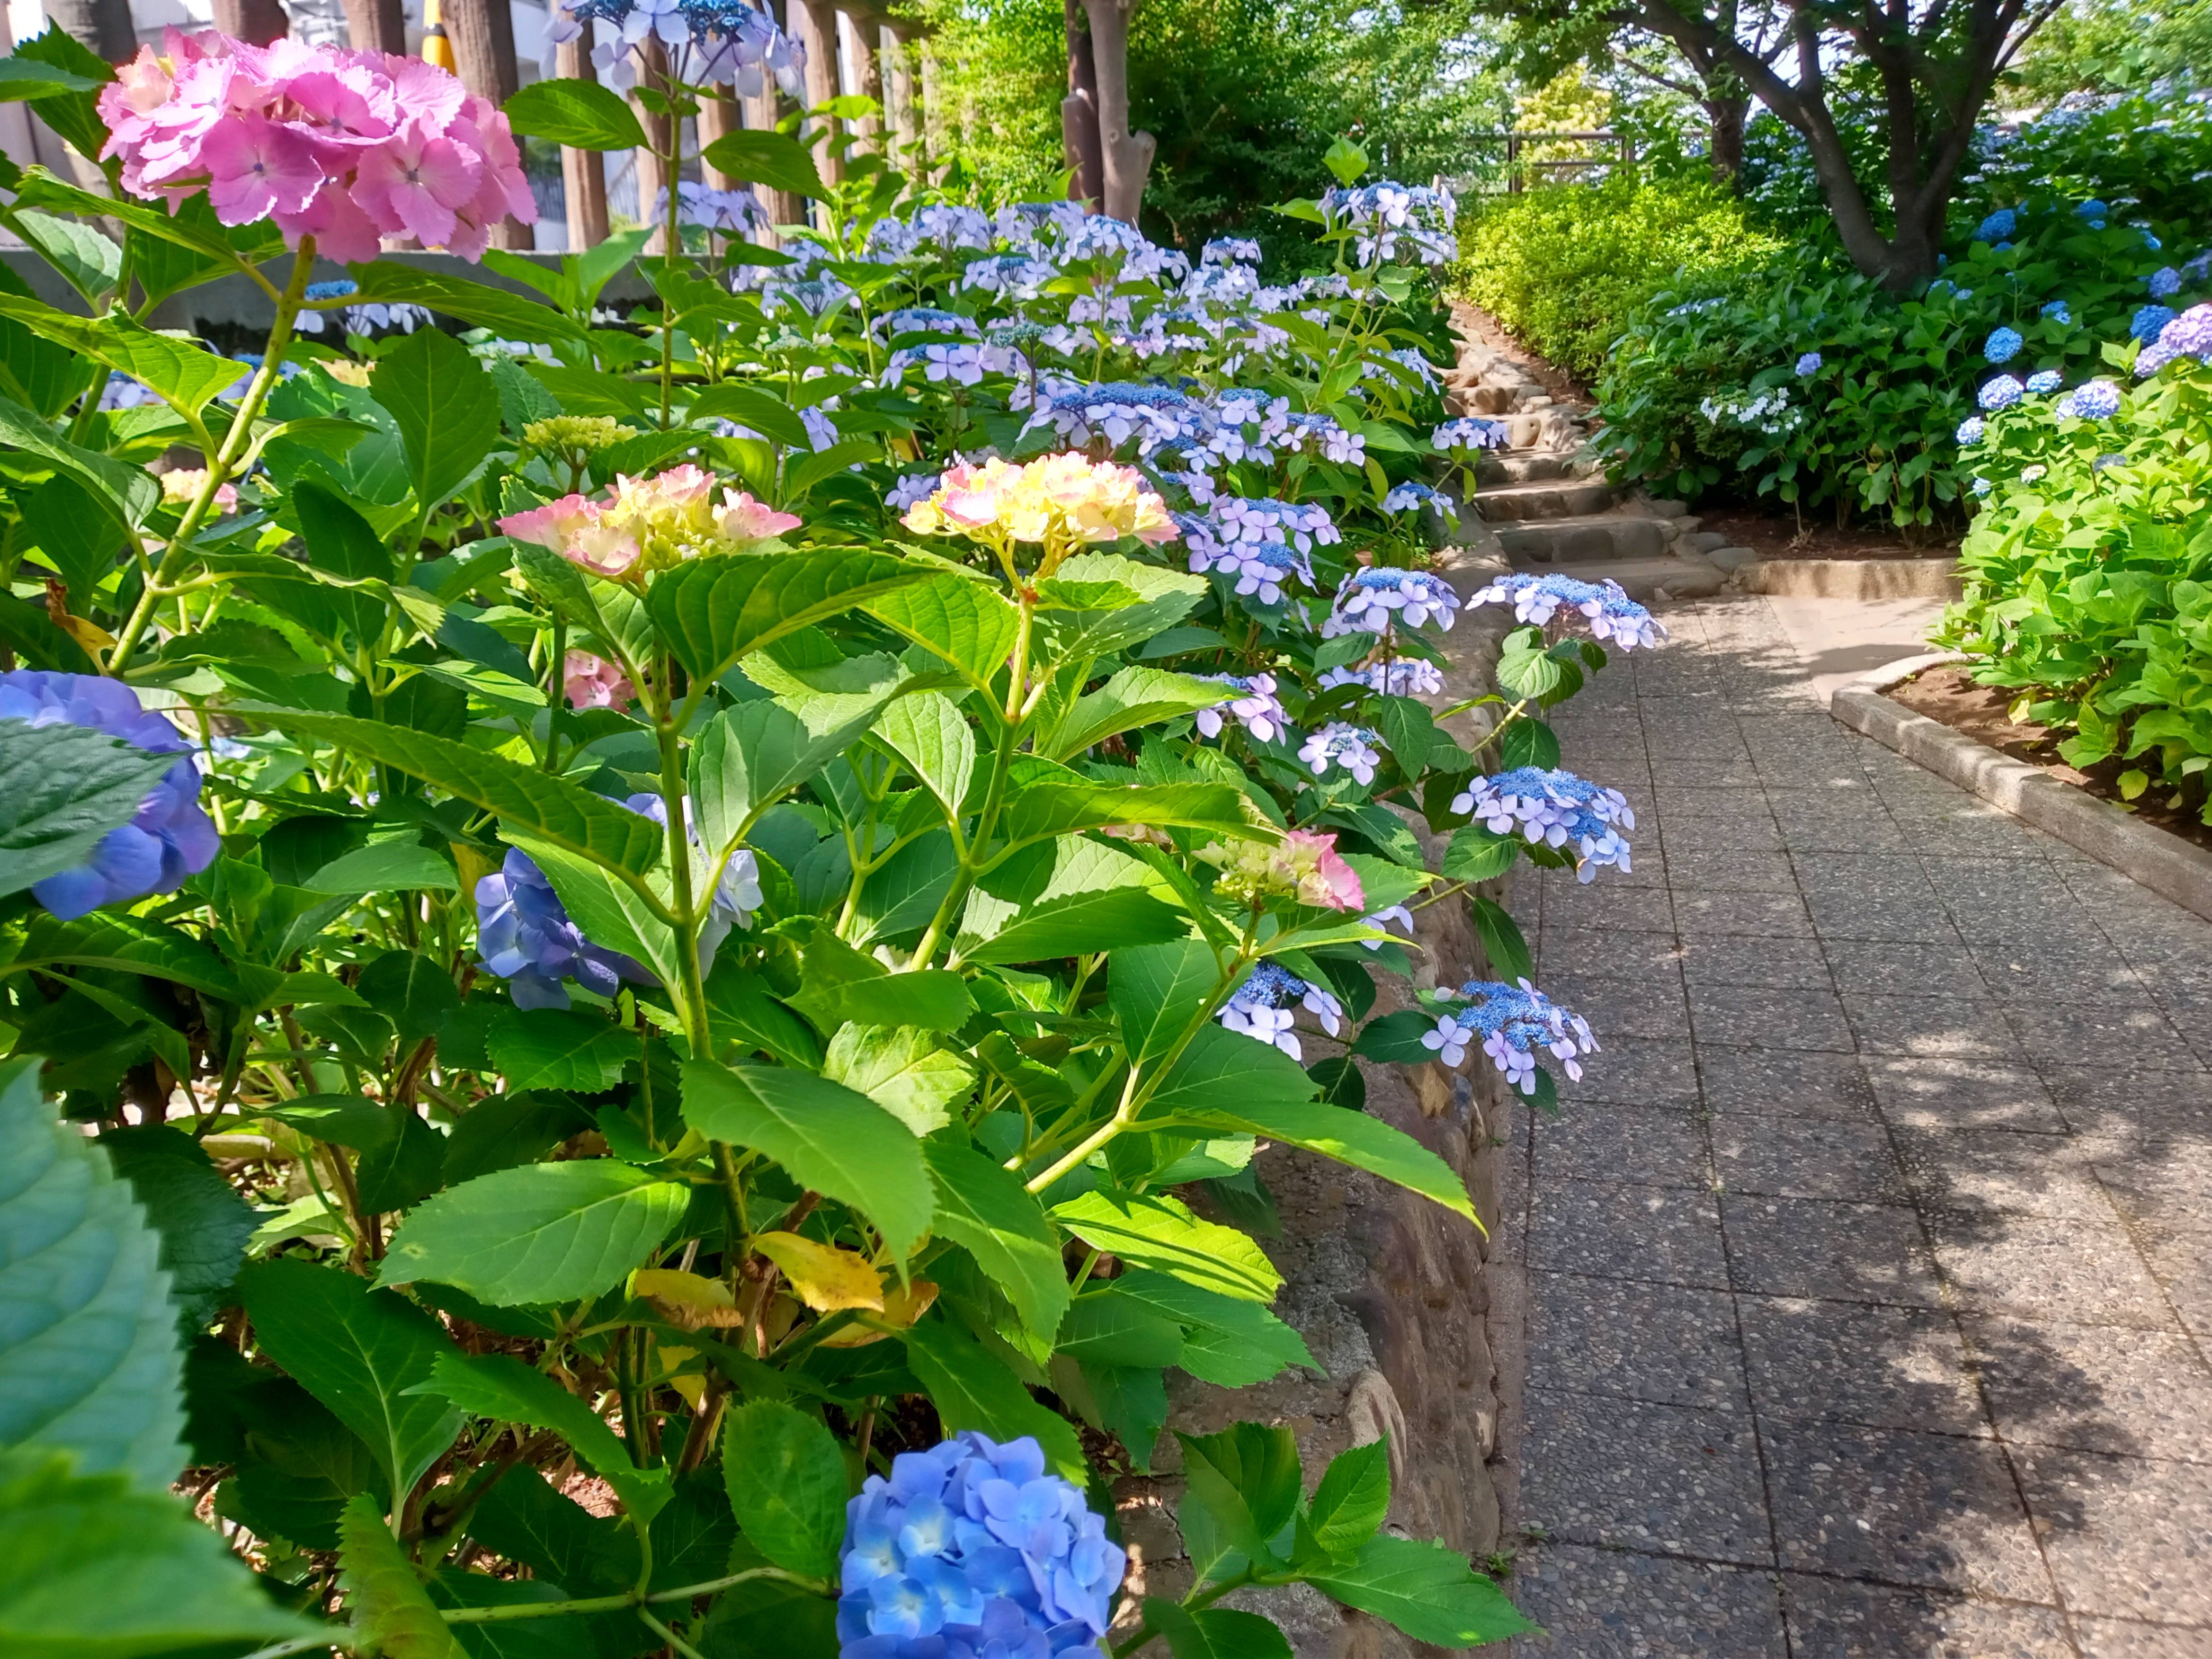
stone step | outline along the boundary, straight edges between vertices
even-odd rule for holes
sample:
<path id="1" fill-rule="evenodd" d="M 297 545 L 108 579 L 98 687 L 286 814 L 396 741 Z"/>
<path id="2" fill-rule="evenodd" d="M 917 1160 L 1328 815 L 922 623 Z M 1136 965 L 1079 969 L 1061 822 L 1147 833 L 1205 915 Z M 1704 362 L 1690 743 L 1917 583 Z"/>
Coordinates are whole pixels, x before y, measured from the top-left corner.
<path id="1" fill-rule="evenodd" d="M 1492 523 L 1583 518 L 1602 514 L 1615 502 L 1615 492 L 1603 478 L 1556 478 L 1509 483 L 1478 490 L 1474 499 L 1480 514 Z"/>
<path id="2" fill-rule="evenodd" d="M 1600 514 L 1569 518 L 1521 521 L 1500 526 L 1496 533 L 1502 552 L 1520 568 L 1541 568 L 1608 560 L 1667 557 L 1672 538 L 1662 521 L 1647 517 Z"/>
<path id="3" fill-rule="evenodd" d="M 1647 604 L 1662 598 L 1675 599 L 1709 597 L 1722 591 L 1729 574 L 1705 559 L 1662 556 L 1594 560 L 1565 567 L 1536 565 L 1534 570 L 1561 569 L 1578 579 L 1595 582 L 1610 580 L 1620 584 L 1631 599 Z"/>
<path id="4" fill-rule="evenodd" d="M 1587 476 L 1588 465 L 1571 452 L 1545 450 L 1488 453 L 1478 458 L 1476 471 L 1479 484 L 1486 489 L 1494 486 L 1579 478 Z"/>

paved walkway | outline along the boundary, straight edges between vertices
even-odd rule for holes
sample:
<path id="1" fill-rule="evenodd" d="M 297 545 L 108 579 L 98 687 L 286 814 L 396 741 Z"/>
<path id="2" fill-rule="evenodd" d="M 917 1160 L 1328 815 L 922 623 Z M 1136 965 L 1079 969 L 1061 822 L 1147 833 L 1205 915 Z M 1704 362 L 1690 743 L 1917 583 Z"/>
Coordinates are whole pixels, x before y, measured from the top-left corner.
<path id="1" fill-rule="evenodd" d="M 1568 766 L 1626 790 L 1638 815 L 1634 874 L 1522 881 L 1512 902 L 1539 951 L 1542 988 L 1588 1017 L 1606 1045 L 1558 1117 L 1520 1121 L 1504 1259 L 1527 1266 L 1528 1322 L 1515 1599 L 1553 1632 L 1515 1651 L 1550 1656 L 1841 1659 L 2207 1659 L 2212 1639 L 2212 927 L 1832 722 L 1767 601 L 1754 596 L 1674 609 L 1672 646 L 1611 666 L 1558 722 Z"/>

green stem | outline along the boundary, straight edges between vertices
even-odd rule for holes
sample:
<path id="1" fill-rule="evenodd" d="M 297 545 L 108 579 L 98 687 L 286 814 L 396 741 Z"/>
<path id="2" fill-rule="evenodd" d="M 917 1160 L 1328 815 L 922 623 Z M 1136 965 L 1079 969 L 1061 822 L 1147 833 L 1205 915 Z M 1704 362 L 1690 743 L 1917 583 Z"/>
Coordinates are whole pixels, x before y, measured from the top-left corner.
<path id="1" fill-rule="evenodd" d="M 504 1623 L 521 1620 L 620 1611 L 650 1604 L 687 1601 L 756 1578 L 773 1578 L 826 1595 L 829 1587 L 822 1581 L 774 1567 L 757 1567 L 712 1580 L 658 1592 L 631 1591 L 598 1597 L 441 1610 L 441 1617 L 449 1624 Z M 285 1652 L 303 1652 L 309 1644 L 279 1644 Z"/>
<path id="2" fill-rule="evenodd" d="M 1255 1574 L 1249 1568 L 1232 1578 L 1204 1590 L 1194 1590 L 1182 1600 L 1180 1605 L 1188 1611 L 1200 1611 L 1235 1590 L 1255 1582 Z M 1160 1633 L 1146 1624 L 1128 1640 L 1112 1647 L 1113 1659 L 1125 1659 L 1157 1638 Z"/>
<path id="3" fill-rule="evenodd" d="M 251 442 L 252 425 L 279 374 L 314 260 L 314 238 L 303 237 L 285 288 L 277 297 L 276 312 L 263 363 L 250 382 L 222 444 L 208 459 L 206 476 L 131 611 L 108 655 L 107 673 L 119 677 L 128 666 L 161 600 L 170 596 L 165 587 L 180 568 L 219 491 Z"/>
<path id="4" fill-rule="evenodd" d="M 698 944 L 698 915 L 693 888 L 684 777 L 679 734 L 668 690 L 673 662 L 664 655 L 659 668 L 655 726 L 661 763 L 661 792 L 665 808 L 678 970 L 683 996 L 685 1034 L 694 1056 L 705 1058 L 711 1048 Z"/>

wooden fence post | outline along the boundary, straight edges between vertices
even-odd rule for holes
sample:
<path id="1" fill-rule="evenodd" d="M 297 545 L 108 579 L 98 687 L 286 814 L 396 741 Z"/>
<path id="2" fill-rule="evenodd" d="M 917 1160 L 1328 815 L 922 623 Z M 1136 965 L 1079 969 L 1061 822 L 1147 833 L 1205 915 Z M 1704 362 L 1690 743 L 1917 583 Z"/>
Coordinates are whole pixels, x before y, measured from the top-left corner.
<path id="1" fill-rule="evenodd" d="M 562 147 L 568 252 L 580 253 L 605 241 L 611 233 L 604 155 L 602 152 Z M 596 82 L 597 72 L 591 56 L 594 43 L 594 23 L 585 19 L 579 36 L 556 47 L 556 73 L 558 78 Z"/>

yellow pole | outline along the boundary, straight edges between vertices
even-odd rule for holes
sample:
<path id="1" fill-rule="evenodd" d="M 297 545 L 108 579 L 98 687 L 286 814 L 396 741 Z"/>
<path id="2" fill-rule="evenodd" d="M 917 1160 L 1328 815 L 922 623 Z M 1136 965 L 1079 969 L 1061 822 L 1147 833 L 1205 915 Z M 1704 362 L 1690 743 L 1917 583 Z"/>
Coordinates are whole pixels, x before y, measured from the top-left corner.
<path id="1" fill-rule="evenodd" d="M 442 23 L 441 0 L 424 0 L 424 33 L 421 48 L 421 57 L 426 61 L 451 73 L 456 71 L 456 58 Z"/>

